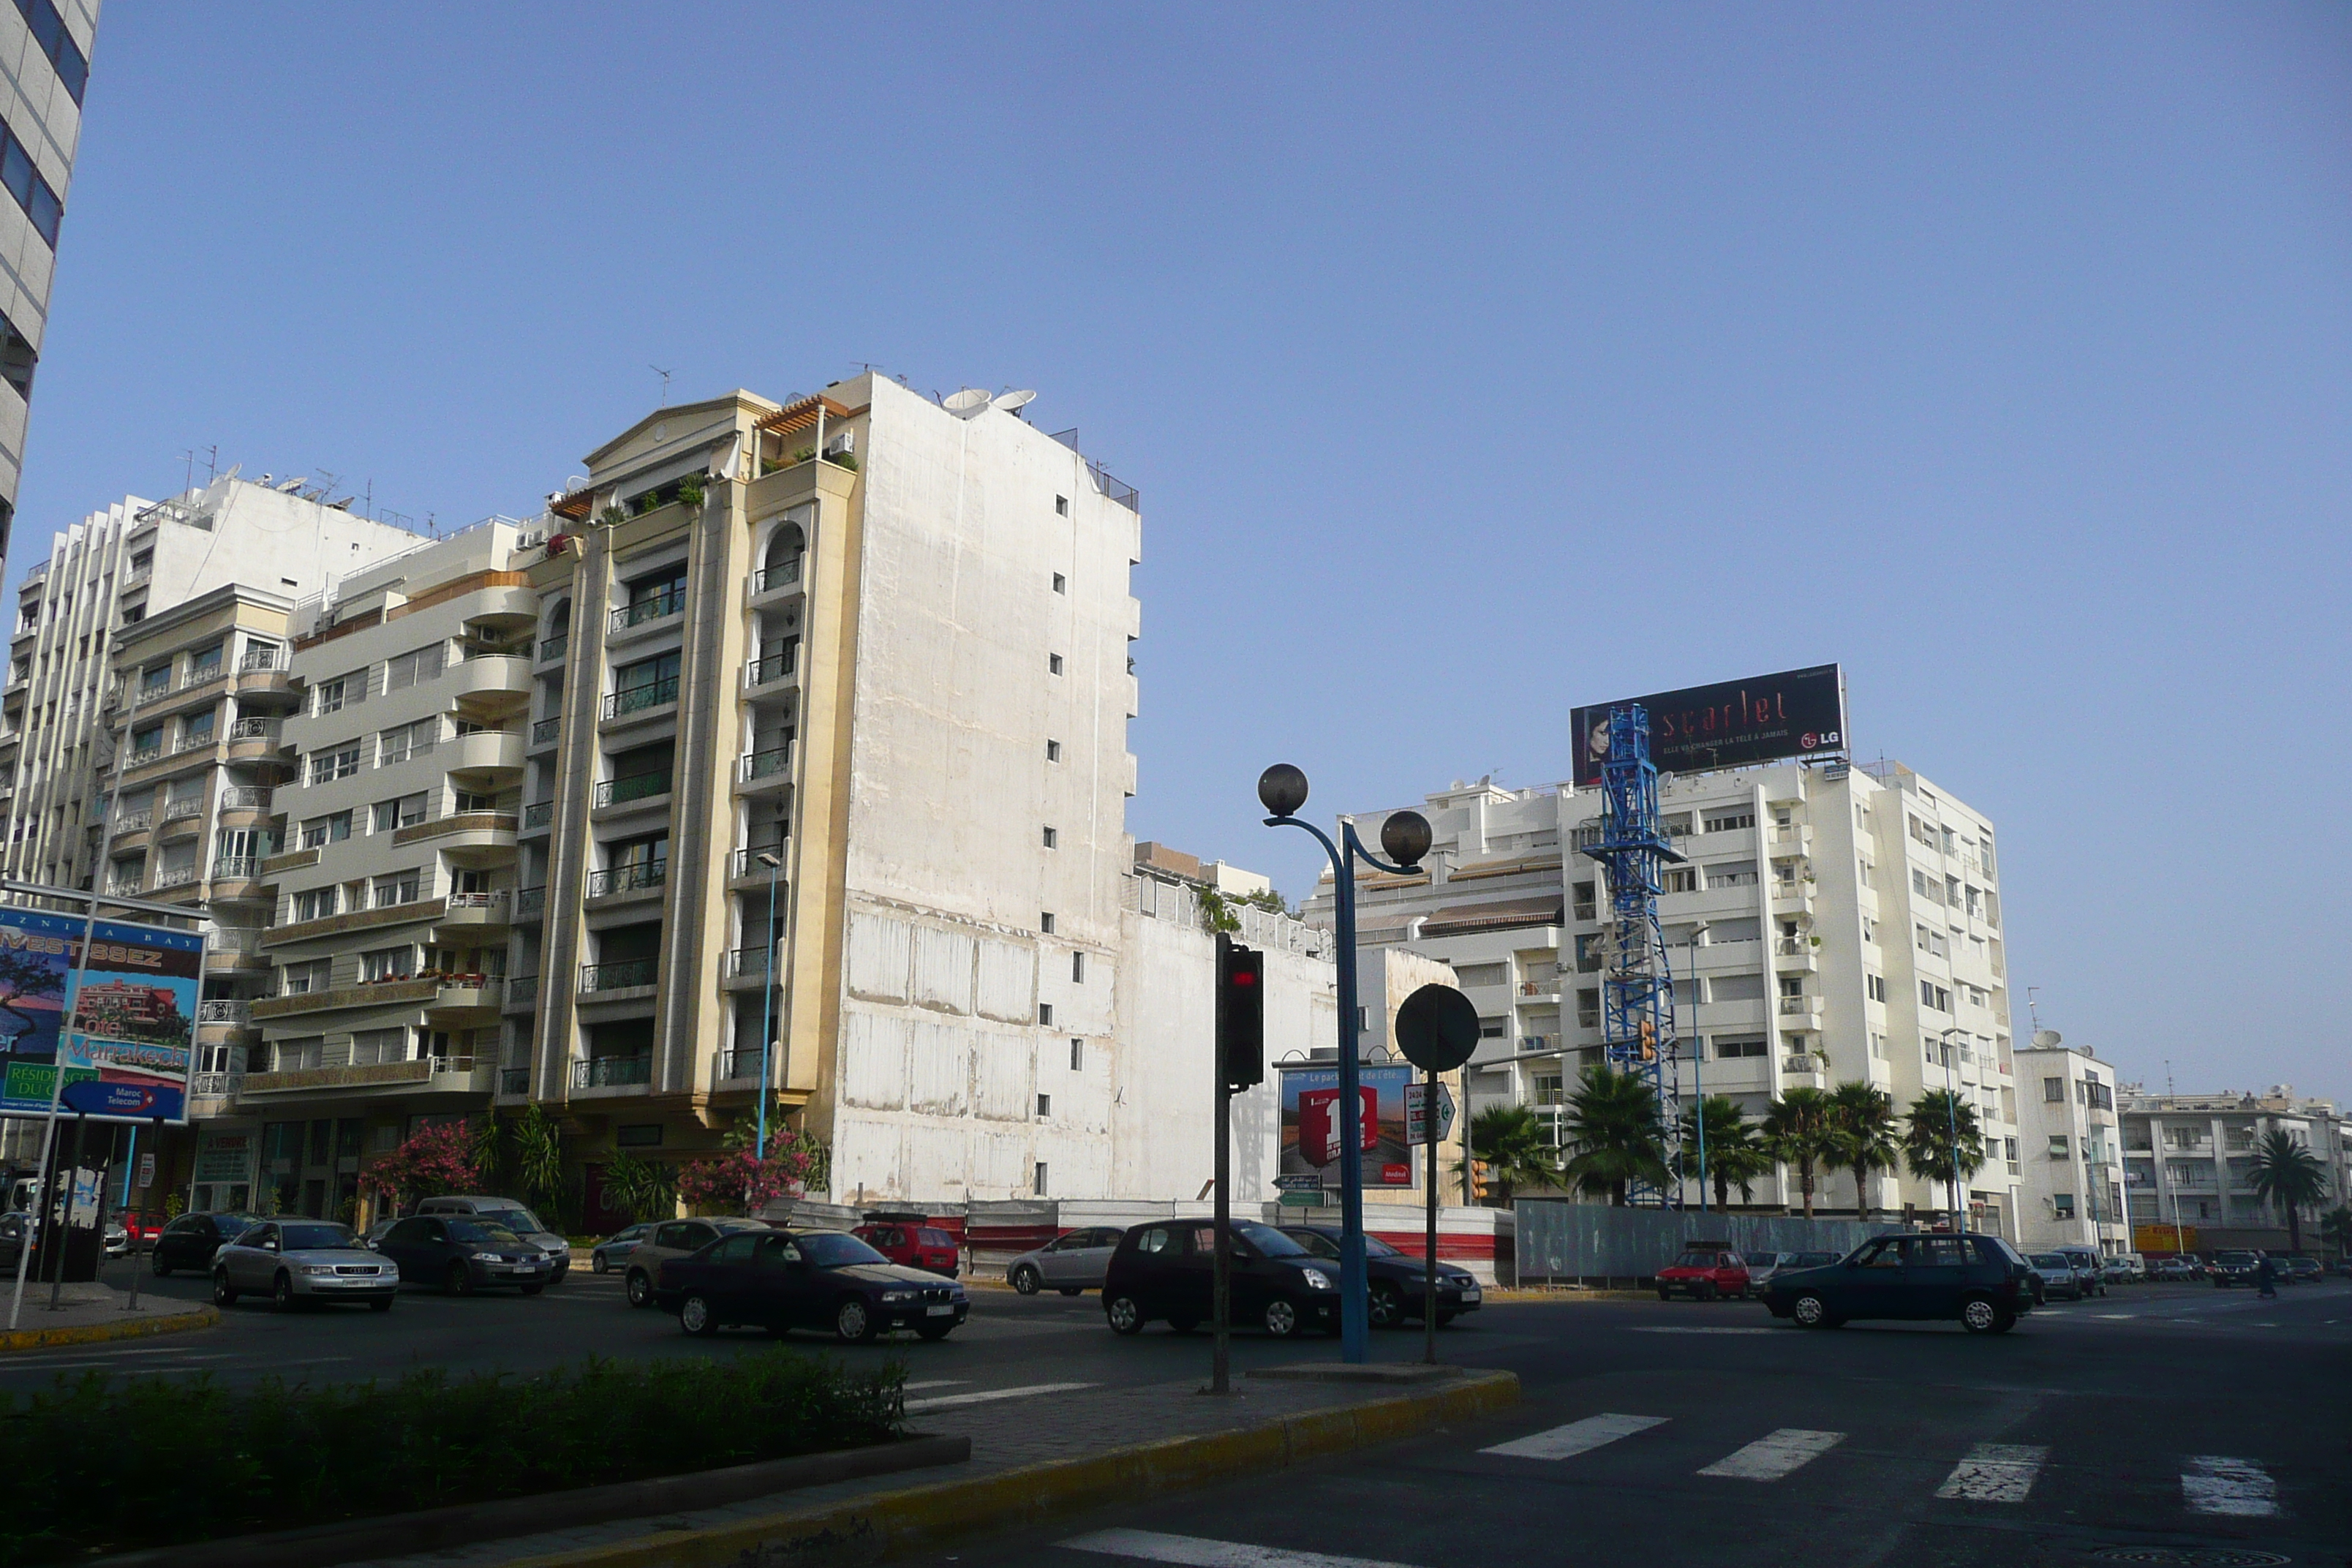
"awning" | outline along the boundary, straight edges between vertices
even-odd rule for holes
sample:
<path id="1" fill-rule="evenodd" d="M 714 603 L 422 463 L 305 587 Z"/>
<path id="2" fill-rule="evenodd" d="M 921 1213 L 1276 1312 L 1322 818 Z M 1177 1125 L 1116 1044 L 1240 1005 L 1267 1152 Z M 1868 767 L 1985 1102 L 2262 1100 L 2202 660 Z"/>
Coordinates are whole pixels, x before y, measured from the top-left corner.
<path id="1" fill-rule="evenodd" d="M 1559 894 L 1541 897 L 1454 906 L 1439 910 L 1428 918 L 1423 928 L 1423 936 L 1430 937 L 1490 930 L 1559 925 L 1564 923 L 1564 900 Z"/>

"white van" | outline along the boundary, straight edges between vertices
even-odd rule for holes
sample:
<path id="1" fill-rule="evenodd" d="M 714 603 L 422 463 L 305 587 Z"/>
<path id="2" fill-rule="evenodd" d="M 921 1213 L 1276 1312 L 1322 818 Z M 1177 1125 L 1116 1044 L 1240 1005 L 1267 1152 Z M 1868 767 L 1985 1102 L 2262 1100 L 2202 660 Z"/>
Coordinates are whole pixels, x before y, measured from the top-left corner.
<path id="1" fill-rule="evenodd" d="M 2073 1261 L 2088 1277 L 2088 1292 L 2101 1297 L 2106 1294 L 2110 1261 L 2095 1247 L 2084 1244 L 2067 1244 L 2052 1249 Z"/>

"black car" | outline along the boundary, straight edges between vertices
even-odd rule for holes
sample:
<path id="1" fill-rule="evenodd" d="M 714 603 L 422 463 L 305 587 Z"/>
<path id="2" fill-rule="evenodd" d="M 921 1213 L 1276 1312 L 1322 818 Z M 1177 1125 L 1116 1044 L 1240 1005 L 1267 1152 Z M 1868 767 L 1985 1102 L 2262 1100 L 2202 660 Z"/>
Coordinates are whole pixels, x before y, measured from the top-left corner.
<path id="1" fill-rule="evenodd" d="M 260 1223 L 258 1216 L 231 1211 L 186 1213 L 173 1219 L 159 1233 L 151 1253 L 152 1272 L 159 1278 L 183 1268 L 201 1273 L 208 1272 L 218 1247 L 237 1238 L 245 1230 Z"/>
<path id="2" fill-rule="evenodd" d="M 1127 1230 L 1107 1268 L 1103 1296 L 1107 1321 L 1118 1334 L 1138 1334 L 1149 1321 L 1165 1321 L 1179 1332 L 1188 1332 L 1211 1318 L 1213 1312 L 1214 1227 L 1211 1221 L 1150 1221 Z M 1232 1224 L 1231 1321 L 1237 1326 L 1256 1322 L 1276 1337 L 1289 1337 L 1313 1326 L 1339 1331 L 1338 1269 L 1274 1227 L 1253 1222 Z"/>
<path id="3" fill-rule="evenodd" d="M 454 1215 L 415 1215 L 396 1222 L 373 1247 L 399 1266 L 403 1284 L 432 1284 L 452 1294 L 469 1295 L 484 1288 L 514 1286 L 526 1295 L 539 1295 L 552 1276 L 543 1249 L 506 1228 L 480 1220 Z"/>
<path id="4" fill-rule="evenodd" d="M 677 1314 L 686 1333 L 706 1336 L 731 1324 L 755 1325 L 780 1335 L 796 1328 L 829 1331 L 846 1342 L 866 1342 L 887 1329 L 911 1328 L 925 1341 L 939 1341 L 965 1321 L 969 1303 L 964 1287 L 921 1269 L 893 1263 L 859 1237 L 833 1230 L 789 1231 L 764 1228 L 727 1235 L 689 1256 L 661 1262 L 653 1295 L 661 1309 Z"/>
<path id="5" fill-rule="evenodd" d="M 1365 1238 L 1369 1322 L 1375 1327 L 1400 1326 L 1406 1319 L 1419 1320 L 1423 1315 L 1425 1299 L 1424 1260 L 1369 1235 Z M 1479 1310 L 1484 1294 L 1477 1279 L 1466 1271 L 1439 1262 L 1436 1323 L 1444 1328 L 1461 1313 Z M 1336 1226 L 1286 1226 L 1275 1227 L 1305 1248 L 1309 1255 L 1331 1265 L 1332 1279 L 1337 1282 L 1341 1231 Z"/>
<path id="6" fill-rule="evenodd" d="M 2316 1259 L 2295 1255 L 2281 1260 L 2279 1266 L 2281 1279 L 2296 1283 L 2310 1283 L 2322 1281 L 2325 1277 L 2325 1270 Z"/>
<path id="7" fill-rule="evenodd" d="M 1771 1313 L 1811 1329 L 1836 1328 L 1853 1319 L 1958 1320 L 1970 1333 L 2005 1333 L 2034 1303 L 2034 1269 L 2008 1242 L 1995 1236 L 1967 1233 L 1884 1237 L 1866 1243 L 1838 1263 L 1815 1268 L 1776 1271 L 1762 1297 Z"/>
<path id="8" fill-rule="evenodd" d="M 2208 1273 L 2217 1289 L 2229 1288 L 2259 1285 L 2262 1254 L 2246 1250 L 2224 1250 L 2214 1253 Z"/>

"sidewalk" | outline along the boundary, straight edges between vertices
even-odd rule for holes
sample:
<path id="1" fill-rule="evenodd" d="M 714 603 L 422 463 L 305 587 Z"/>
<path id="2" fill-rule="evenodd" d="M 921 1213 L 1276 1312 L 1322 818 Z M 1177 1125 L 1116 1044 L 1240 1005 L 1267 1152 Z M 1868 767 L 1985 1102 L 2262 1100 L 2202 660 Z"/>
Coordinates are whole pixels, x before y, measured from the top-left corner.
<path id="1" fill-rule="evenodd" d="M 1163 1487 L 1212 1480 L 1241 1460 L 1258 1468 L 1381 1441 L 1443 1417 L 1438 1405 L 1466 1411 L 1506 1404 L 1516 1397 L 1516 1379 L 1473 1371 L 1468 1376 L 1419 1388 L 1236 1377 L 1236 1393 L 1221 1400 L 1200 1393 L 1205 1379 L 1114 1387 L 1050 1384 L 950 1393 L 942 1385 L 910 1384 L 909 1426 L 925 1435 L 970 1436 L 972 1457 L 966 1464 L 803 1489 L 705 1510 L 488 1542 L 465 1549 L 377 1560 L 367 1568 L 468 1568 L 554 1559 L 684 1563 L 730 1557 L 760 1537 L 759 1521 L 773 1520 L 776 1538 L 833 1533 L 816 1519 L 797 1526 L 790 1521 L 889 1499 L 901 1518 L 945 1517 L 975 1529 L 1022 1507 L 1081 1508 L 1117 1500 L 1095 1476 L 1064 1476 L 1040 1467 L 1076 1468 L 1153 1445 L 1168 1445 L 1170 1464 L 1141 1466 Z M 1357 1429 L 1284 1433 L 1278 1423 L 1376 1405 Z M 1003 1478 L 1014 1495 L 996 1496 L 990 1479 Z M 1213 1441 L 1228 1434 L 1236 1439 L 1231 1455 Z M 718 1531 L 723 1539 L 684 1537 L 682 1531 Z M 864 1554 L 889 1550 L 878 1538 Z M 1171 1440 L 1212 1439 L 1205 1447 Z"/>
<path id="2" fill-rule="evenodd" d="M 50 1285 L 27 1279 L 16 1332 L 0 1326 L 0 1352 L 120 1340 L 215 1326 L 221 1321 L 217 1308 L 142 1292 L 136 1313 L 127 1310 L 129 1290 L 100 1282 L 64 1285 L 58 1310 L 49 1310 Z M 0 1325 L 4 1325 L 14 1285 L 13 1276 L 0 1285 Z"/>

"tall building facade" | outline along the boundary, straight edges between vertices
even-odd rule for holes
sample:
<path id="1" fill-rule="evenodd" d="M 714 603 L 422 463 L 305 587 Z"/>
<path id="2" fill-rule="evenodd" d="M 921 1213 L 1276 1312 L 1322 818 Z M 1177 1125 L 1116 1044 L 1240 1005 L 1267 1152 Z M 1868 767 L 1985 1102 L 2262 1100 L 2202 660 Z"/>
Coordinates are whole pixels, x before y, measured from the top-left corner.
<path id="1" fill-rule="evenodd" d="M 1993 828 L 1980 815 L 1909 768 L 1790 764 L 1663 778 L 1661 813 L 1685 863 L 1668 868 L 1659 909 L 1671 954 L 1681 1040 L 1680 1095 L 1727 1095 L 1756 1118 L 1789 1089 L 1864 1080 L 1886 1090 L 1900 1113 L 1927 1091 L 1950 1087 L 1978 1111 L 1989 1156 L 1966 1186 L 1972 1221 L 2014 1235 L 2021 1174 L 2016 1089 Z M 1556 1129 L 1579 1071 L 1601 1060 L 1604 877 L 1579 846 L 1597 842 L 1603 795 L 1568 787 L 1510 791 L 1482 781 L 1425 797 L 1436 843 L 1419 876 L 1360 875 L 1360 939 L 1446 959 L 1480 1012 L 1484 1037 L 1470 1082 L 1475 1105 L 1528 1104 Z M 1949 1196 L 1903 1171 L 1874 1175 L 1861 1205 L 1879 1214 L 1944 1209 Z M 1852 1176 L 1817 1173 L 1815 1212 L 1857 1210 Z M 1778 1207 L 1801 1202 L 1792 1172 L 1758 1183 L 1747 1201 Z M 1330 920 L 1328 875 L 1307 910 L 1310 921 Z M 1356 818 L 1368 839 L 1387 814 Z M 1695 1150 L 1685 1197 L 1696 1200 Z"/>
<path id="2" fill-rule="evenodd" d="M 2303 1215 L 2304 1246 L 2314 1246 L 2315 1216 L 2352 1199 L 2352 1123 L 2331 1100 L 2297 1095 L 2290 1085 L 2275 1085 L 2261 1092 L 2155 1094 L 2128 1084 L 2118 1097 L 2124 1179 L 2136 1249 L 2145 1253 L 2210 1253 L 2216 1248 L 2246 1247 L 2284 1250 L 2291 1239 L 2284 1214 L 2257 1192 L 2253 1183 L 2256 1150 L 2266 1134 L 2280 1131 L 2310 1151 L 2326 1171 L 2327 1194 Z"/>
<path id="3" fill-rule="evenodd" d="M 2114 1068 L 2086 1049 L 2054 1043 L 2022 1047 L 2015 1052 L 2019 1095 L 2019 1131 L 2023 1176 L 2020 1240 L 2030 1251 L 2082 1244 L 2108 1256 L 2131 1250 L 2131 1232 L 2125 1202 L 2125 1174 L 2116 1095 L 2119 1079 Z"/>
<path id="4" fill-rule="evenodd" d="M 5 559 L 22 469 L 29 397 L 46 332 L 61 224 L 80 131 L 80 116 L 99 13 L 99 0 L 19 0 L 0 9 L 0 182 L 9 199 L 0 201 L 0 381 L 6 384 L 0 392 L 0 557 Z"/>

